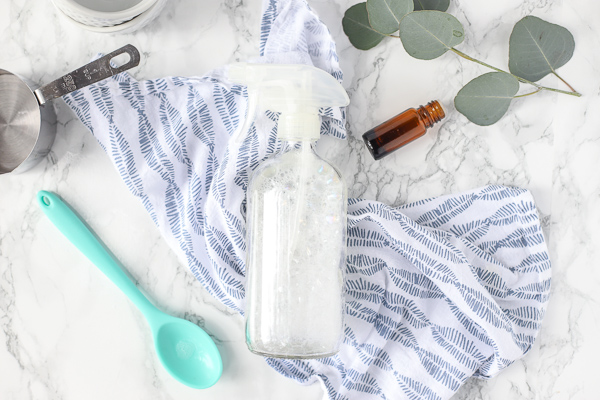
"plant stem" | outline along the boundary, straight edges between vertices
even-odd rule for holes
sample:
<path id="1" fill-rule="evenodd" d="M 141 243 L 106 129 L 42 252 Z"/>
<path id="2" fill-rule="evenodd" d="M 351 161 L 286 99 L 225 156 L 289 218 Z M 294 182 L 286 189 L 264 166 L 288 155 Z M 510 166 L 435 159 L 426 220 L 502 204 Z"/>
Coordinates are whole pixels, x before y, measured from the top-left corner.
<path id="1" fill-rule="evenodd" d="M 472 61 L 489 68 L 495 70 L 499 72 L 507 72 L 500 69 L 478 60 L 454 48 L 449 49 L 461 57 L 466 59 Z M 520 80 L 523 78 L 515 77 Z M 526 83 L 530 81 L 525 81 L 525 83 Z"/>
<path id="2" fill-rule="evenodd" d="M 557 77 L 566 85 L 575 93 L 577 93 L 577 91 L 561 77 L 554 71 L 553 70 L 553 74 Z"/>
<path id="3" fill-rule="evenodd" d="M 529 96 L 537 93 L 541 91 L 542 90 L 541 86 L 540 88 L 536 88 L 538 89 L 532 92 L 520 95 L 516 95 L 512 97 L 514 98 L 517 98 Z"/>
<path id="4" fill-rule="evenodd" d="M 542 90 L 546 90 L 569 95 L 579 97 L 581 97 L 581 94 L 573 90 L 573 92 L 565 91 L 557 89 L 546 87 L 530 81 L 488 64 L 472 57 L 454 48 L 449 49 L 456 54 L 461 57 L 479 64 L 496 71 L 506 73 L 513 76 L 520 82 L 532 85 L 539 89 L 535 92 L 533 92 L 530 94 L 536 93 Z M 517 97 L 522 97 L 520 96 L 514 96 Z M 559 77 L 561 80 L 563 79 Z M 567 86 L 571 86 L 567 84 Z"/>

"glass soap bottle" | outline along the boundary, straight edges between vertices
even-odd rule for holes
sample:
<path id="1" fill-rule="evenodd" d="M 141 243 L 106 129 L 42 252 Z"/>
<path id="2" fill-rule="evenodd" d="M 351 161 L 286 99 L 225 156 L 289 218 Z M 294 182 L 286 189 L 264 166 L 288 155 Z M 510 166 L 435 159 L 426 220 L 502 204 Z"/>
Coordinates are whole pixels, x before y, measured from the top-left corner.
<path id="1" fill-rule="evenodd" d="M 344 317 L 344 270 L 346 265 L 347 191 L 343 177 L 336 168 L 317 155 L 313 149 L 320 136 L 321 122 L 319 113 L 322 108 L 348 106 L 349 99 L 343 87 L 333 76 L 322 70 L 309 65 L 259 64 L 237 63 L 228 68 L 229 80 L 248 86 L 248 117 L 236 135 L 246 135 L 258 108 L 280 113 L 277 124 L 277 137 L 282 143 L 281 151 L 258 165 L 249 179 L 246 228 L 247 233 L 246 264 L 247 281 L 246 304 L 246 342 L 250 351 L 263 356 L 282 358 L 321 358 L 337 354 L 343 339 Z M 257 133 L 269 138 L 271 131 L 257 128 Z"/>
<path id="2" fill-rule="evenodd" d="M 431 101 L 427 105 L 409 109 L 368 131 L 363 135 L 363 139 L 375 160 L 378 160 L 390 154 L 394 151 L 417 139 L 425 134 L 428 128 L 430 128 L 445 117 L 445 113 L 442 107 L 438 101 Z"/>

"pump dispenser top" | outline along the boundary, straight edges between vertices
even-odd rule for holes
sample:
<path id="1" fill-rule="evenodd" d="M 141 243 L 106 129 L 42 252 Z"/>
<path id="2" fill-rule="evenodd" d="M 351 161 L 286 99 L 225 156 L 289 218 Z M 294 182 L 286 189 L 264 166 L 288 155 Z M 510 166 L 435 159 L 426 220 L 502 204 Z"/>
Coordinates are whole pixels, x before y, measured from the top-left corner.
<path id="1" fill-rule="evenodd" d="M 314 141 L 320 138 L 320 126 L 319 109 L 323 107 L 340 107 L 349 105 L 349 99 L 347 93 L 335 78 L 326 72 L 318 68 L 306 65 L 236 63 L 229 66 L 228 77 L 234 83 L 246 85 L 248 92 L 248 109 L 245 122 L 235 135 L 238 141 L 244 137 L 251 127 L 257 110 L 269 110 L 281 113 L 278 126 L 278 136 L 281 140 L 290 141 Z"/>

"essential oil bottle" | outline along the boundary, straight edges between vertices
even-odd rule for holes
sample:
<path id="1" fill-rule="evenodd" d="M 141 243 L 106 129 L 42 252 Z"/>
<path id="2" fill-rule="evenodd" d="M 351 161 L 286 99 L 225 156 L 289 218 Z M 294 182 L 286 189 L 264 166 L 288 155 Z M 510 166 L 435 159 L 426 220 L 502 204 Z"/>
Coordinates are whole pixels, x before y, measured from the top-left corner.
<path id="1" fill-rule="evenodd" d="M 445 113 L 442 107 L 438 101 L 431 101 L 427 105 L 409 109 L 368 131 L 363 135 L 363 139 L 375 160 L 378 160 L 390 154 L 396 150 L 424 135 L 428 129 L 445 117 Z"/>

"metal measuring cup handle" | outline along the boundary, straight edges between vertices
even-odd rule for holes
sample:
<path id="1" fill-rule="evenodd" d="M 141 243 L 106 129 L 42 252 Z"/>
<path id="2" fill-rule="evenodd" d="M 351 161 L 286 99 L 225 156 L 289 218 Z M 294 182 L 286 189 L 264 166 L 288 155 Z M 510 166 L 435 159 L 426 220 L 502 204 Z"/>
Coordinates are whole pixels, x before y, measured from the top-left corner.
<path id="1" fill-rule="evenodd" d="M 49 101 L 60 97 L 125 71 L 138 65 L 140 61 L 140 55 L 138 50 L 133 45 L 129 44 L 104 56 L 88 64 L 69 73 L 58 79 L 35 90 L 34 93 L 40 105 L 42 105 Z M 117 56 L 127 53 L 131 59 L 126 63 L 118 67 L 111 67 L 110 60 Z"/>

